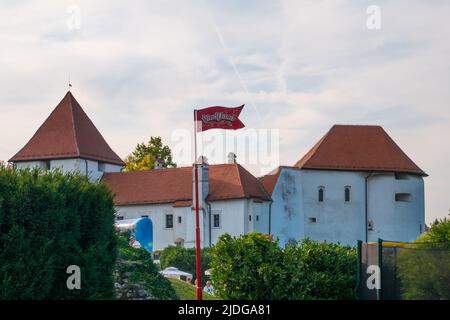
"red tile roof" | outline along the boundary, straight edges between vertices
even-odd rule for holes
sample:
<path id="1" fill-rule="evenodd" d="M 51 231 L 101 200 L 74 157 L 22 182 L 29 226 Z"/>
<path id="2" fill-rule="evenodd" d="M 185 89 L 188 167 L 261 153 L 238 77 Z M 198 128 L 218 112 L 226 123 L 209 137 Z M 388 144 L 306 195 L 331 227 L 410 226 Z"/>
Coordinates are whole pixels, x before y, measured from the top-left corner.
<path id="1" fill-rule="evenodd" d="M 427 174 L 416 165 L 400 148 L 380 126 L 342 125 L 335 125 L 330 130 L 305 156 L 294 165 L 296 168 L 311 169 L 340 170 L 359 171 L 379 171 L 400 172 L 416 174 L 426 176 Z"/>
<path id="2" fill-rule="evenodd" d="M 153 170 L 111 173 L 104 173 L 103 180 L 115 195 L 114 201 L 116 205 L 156 204 L 159 203 L 173 203 L 174 206 L 183 206 L 190 205 L 192 201 L 192 167 L 182 167 L 176 168 Z M 209 165 L 209 191 L 208 200 L 213 201 L 231 199 L 252 198 L 270 201 L 270 198 L 261 183 L 250 173 L 238 164 Z"/>
<path id="3" fill-rule="evenodd" d="M 272 195 L 279 177 L 281 172 L 282 167 L 280 167 L 276 169 L 275 172 L 268 174 L 264 176 L 259 179 L 262 184 L 269 195 Z"/>
<path id="4" fill-rule="evenodd" d="M 71 158 L 78 158 L 78 157 L 110 163 L 124 166 L 125 164 L 120 158 L 109 146 L 103 137 L 75 99 L 70 91 L 68 92 L 26 145 L 15 155 L 9 161 L 13 162 L 52 159 Z"/>

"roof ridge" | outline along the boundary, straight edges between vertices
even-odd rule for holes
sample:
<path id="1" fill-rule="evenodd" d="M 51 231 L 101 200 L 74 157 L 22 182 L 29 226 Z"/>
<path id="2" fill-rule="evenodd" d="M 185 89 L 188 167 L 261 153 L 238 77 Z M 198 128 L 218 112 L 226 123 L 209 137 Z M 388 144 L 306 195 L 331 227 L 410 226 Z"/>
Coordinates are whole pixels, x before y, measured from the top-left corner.
<path id="1" fill-rule="evenodd" d="M 70 91 L 65 95 L 68 95 L 69 97 L 69 103 L 71 115 L 73 132 L 74 134 L 75 146 L 77 151 L 77 155 L 80 156 L 80 151 L 78 143 L 77 129 L 76 128 L 74 115 L 73 104 L 73 100 L 74 98 Z"/>

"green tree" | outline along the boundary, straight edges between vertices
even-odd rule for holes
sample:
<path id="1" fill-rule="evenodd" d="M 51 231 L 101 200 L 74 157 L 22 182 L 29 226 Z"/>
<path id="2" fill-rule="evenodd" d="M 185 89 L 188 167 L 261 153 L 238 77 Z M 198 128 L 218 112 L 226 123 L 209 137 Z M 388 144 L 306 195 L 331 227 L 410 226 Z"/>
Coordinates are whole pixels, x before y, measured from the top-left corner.
<path id="1" fill-rule="evenodd" d="M 277 242 L 264 235 L 256 233 L 251 233 L 237 238 L 232 238 L 229 234 L 225 234 L 220 237 L 213 249 L 213 260 L 211 264 L 211 276 L 215 289 L 216 294 L 224 299 L 238 299 L 249 300 L 268 299 L 270 300 L 283 298 L 283 288 L 285 284 L 283 280 L 284 271 L 282 251 Z"/>
<path id="2" fill-rule="evenodd" d="M 398 259 L 398 273 L 401 283 L 401 293 L 403 299 L 450 300 L 450 218 L 443 218 L 445 219 L 435 221 L 427 232 L 422 235 L 413 243 L 399 250 Z"/>
<path id="3" fill-rule="evenodd" d="M 165 168 L 176 167 L 176 165 L 172 159 L 172 153 L 170 149 L 167 145 L 163 145 L 161 137 L 155 137 L 151 136 L 147 144 L 143 143 L 138 143 L 134 151 L 130 155 L 126 157 L 125 161 L 126 165 L 124 170 L 127 171 L 150 170 L 155 168 L 156 161 L 160 161 L 161 165 Z"/>
<path id="4" fill-rule="evenodd" d="M 116 257 L 116 237 L 114 227 L 114 215 L 113 196 L 107 186 L 102 183 L 91 183 L 86 176 L 75 174 L 63 174 L 57 171 L 22 170 L 8 169 L 0 166 L 0 299 L 109 299 L 114 297 L 113 269 Z M 81 290 L 68 290 L 66 283 L 68 277 L 67 268 L 72 265 L 80 266 L 81 273 Z"/>

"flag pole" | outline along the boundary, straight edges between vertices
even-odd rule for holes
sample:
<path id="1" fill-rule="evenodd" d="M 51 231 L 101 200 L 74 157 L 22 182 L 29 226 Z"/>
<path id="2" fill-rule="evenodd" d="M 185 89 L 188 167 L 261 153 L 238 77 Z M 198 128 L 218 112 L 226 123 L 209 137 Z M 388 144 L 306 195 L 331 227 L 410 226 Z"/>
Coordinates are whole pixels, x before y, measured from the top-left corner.
<path id="1" fill-rule="evenodd" d="M 196 227 L 196 286 L 197 300 L 202 300 L 201 275 L 201 256 L 200 229 L 199 206 L 198 174 L 197 153 L 197 110 L 194 110 L 194 158 L 195 156 L 194 163 L 194 167 L 195 203 Z"/>

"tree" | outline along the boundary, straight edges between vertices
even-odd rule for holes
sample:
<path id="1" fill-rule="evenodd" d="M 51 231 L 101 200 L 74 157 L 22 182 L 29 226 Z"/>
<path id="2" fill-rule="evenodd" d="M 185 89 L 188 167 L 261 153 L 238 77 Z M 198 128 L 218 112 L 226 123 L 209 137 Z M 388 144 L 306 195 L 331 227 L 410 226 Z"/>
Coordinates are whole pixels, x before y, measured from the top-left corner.
<path id="1" fill-rule="evenodd" d="M 159 161 L 164 168 L 175 167 L 177 166 L 172 160 L 172 153 L 170 149 L 167 145 L 163 145 L 161 137 L 154 137 L 152 136 L 147 144 L 143 143 L 138 143 L 134 151 L 124 160 L 126 164 L 125 171 L 151 170 L 155 168 L 156 161 Z"/>
<path id="2" fill-rule="evenodd" d="M 113 271 L 116 258 L 116 236 L 114 226 L 114 206 L 112 193 L 103 182 L 91 183 L 87 177 L 75 173 L 63 174 L 59 171 L 22 170 L 8 169 L 0 166 L 0 299 L 33 299 L 110 299 L 114 297 Z M 67 284 L 71 275 L 68 271 L 73 267 L 81 269 L 80 289 L 69 290 Z"/>
<path id="3" fill-rule="evenodd" d="M 428 231 L 411 244 L 399 251 L 398 258 L 398 274 L 401 281 L 401 293 L 403 299 L 438 300 L 446 300 L 450 299 L 450 260 L 450 218 L 444 218 L 433 223 Z"/>

